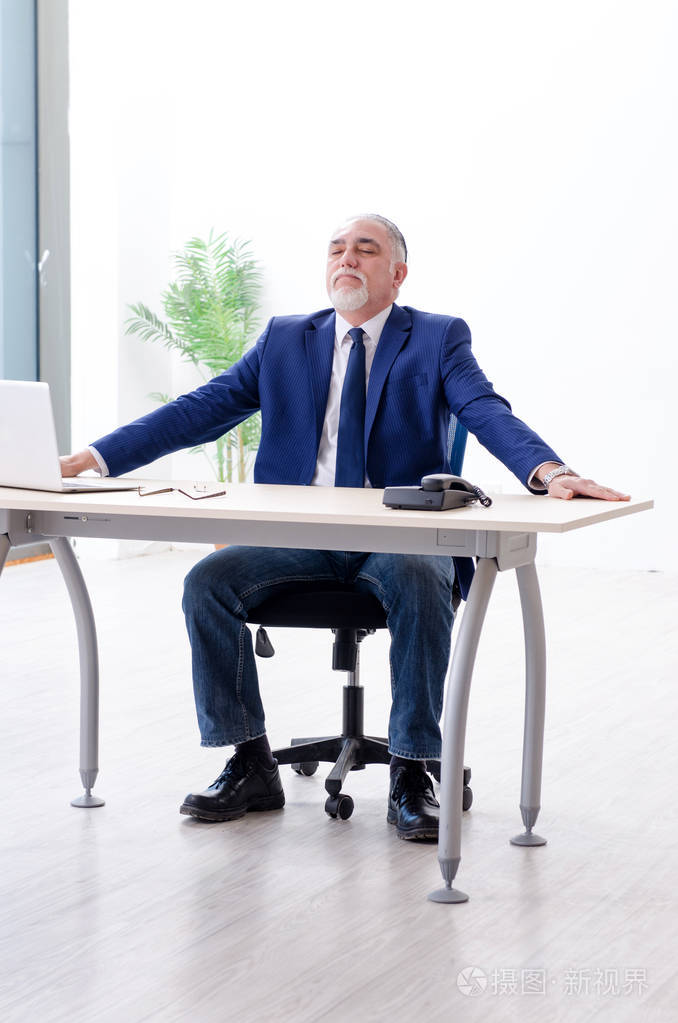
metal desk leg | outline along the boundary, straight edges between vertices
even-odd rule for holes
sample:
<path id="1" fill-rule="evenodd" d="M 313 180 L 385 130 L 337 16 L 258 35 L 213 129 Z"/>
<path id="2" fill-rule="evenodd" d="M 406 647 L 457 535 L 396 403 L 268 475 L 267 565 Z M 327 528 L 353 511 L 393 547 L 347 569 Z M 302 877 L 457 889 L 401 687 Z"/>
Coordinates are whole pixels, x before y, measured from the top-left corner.
<path id="1" fill-rule="evenodd" d="M 68 540 L 62 537 L 49 537 L 48 540 L 59 566 L 68 590 L 74 613 L 78 637 L 81 689 L 80 716 L 80 773 L 85 793 L 71 801 L 71 805 L 78 807 L 94 807 L 104 805 L 104 800 L 91 792 L 98 774 L 98 735 L 99 683 L 97 642 L 95 622 L 88 591 L 73 550 Z"/>
<path id="2" fill-rule="evenodd" d="M 532 829 L 538 817 L 540 804 L 544 733 L 546 654 L 543 613 L 536 569 L 533 562 L 516 568 L 522 610 L 525 642 L 526 680 L 525 714 L 520 809 L 526 832 L 509 839 L 512 844 L 522 846 L 537 846 L 546 844 L 546 839 L 533 833 Z"/>
<path id="3" fill-rule="evenodd" d="M 464 745 L 471 678 L 481 631 L 498 568 L 495 558 L 481 558 L 475 573 L 454 650 L 450 671 L 444 718 L 441 769 L 440 814 L 438 858 L 445 887 L 429 894 L 428 899 L 435 902 L 465 902 L 469 895 L 451 887 L 461 859 L 461 839 Z"/>

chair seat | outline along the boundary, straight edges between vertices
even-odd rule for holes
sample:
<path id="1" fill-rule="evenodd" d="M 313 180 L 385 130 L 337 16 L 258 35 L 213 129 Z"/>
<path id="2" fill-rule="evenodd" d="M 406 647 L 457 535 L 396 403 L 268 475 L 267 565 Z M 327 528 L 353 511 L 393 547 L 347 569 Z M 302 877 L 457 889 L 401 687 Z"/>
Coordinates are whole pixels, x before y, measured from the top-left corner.
<path id="1" fill-rule="evenodd" d="M 286 627 L 382 629 L 386 628 L 386 612 L 374 596 L 346 587 L 326 587 L 320 590 L 312 584 L 302 589 L 286 591 L 267 599 L 249 612 L 248 619 L 249 623 Z"/>

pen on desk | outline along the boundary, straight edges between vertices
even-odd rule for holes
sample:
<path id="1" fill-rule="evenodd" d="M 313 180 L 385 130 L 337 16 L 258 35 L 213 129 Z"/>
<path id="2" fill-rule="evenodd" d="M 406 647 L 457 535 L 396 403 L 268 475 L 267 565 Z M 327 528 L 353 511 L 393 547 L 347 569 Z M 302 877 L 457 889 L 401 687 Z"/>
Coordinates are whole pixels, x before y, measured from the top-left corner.
<path id="1" fill-rule="evenodd" d="M 156 488 L 147 488 L 139 486 L 138 491 L 139 496 L 143 497 L 172 492 L 175 489 L 171 486 L 154 489 Z"/>

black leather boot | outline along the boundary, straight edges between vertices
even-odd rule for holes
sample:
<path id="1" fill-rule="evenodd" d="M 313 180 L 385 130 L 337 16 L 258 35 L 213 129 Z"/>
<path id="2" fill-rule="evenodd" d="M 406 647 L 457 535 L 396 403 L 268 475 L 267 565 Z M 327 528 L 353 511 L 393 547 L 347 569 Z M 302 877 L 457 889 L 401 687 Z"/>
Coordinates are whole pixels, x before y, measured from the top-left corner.
<path id="1" fill-rule="evenodd" d="M 220 775 L 206 790 L 198 794 L 188 794 L 180 808 L 180 813 L 208 821 L 228 821 L 242 817 L 248 812 L 281 809 L 284 805 L 285 799 L 276 760 L 272 768 L 266 766 L 261 760 L 254 757 L 246 757 L 237 751 L 228 762 Z"/>
<path id="2" fill-rule="evenodd" d="M 434 795 L 432 782 L 420 764 L 409 767 L 397 767 L 391 776 L 387 821 L 395 825 L 398 837 L 408 840 L 437 840 L 439 828 L 439 804 Z"/>

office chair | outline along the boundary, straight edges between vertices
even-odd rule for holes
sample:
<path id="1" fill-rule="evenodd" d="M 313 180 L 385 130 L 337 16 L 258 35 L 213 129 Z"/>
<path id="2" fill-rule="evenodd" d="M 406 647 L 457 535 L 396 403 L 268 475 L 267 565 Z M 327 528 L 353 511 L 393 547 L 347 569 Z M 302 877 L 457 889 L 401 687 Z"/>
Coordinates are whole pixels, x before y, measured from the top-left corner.
<path id="1" fill-rule="evenodd" d="M 332 669 L 349 673 L 343 689 L 343 714 L 341 735 L 292 739 L 290 746 L 272 751 L 279 764 L 290 764 L 299 775 L 312 776 L 321 762 L 334 763 L 325 781 L 326 796 L 325 811 L 331 817 L 347 820 L 355 808 L 351 796 L 341 790 L 348 771 L 364 769 L 367 764 L 390 762 L 387 739 L 365 735 L 363 718 L 364 692 L 359 676 L 360 645 L 365 637 L 386 628 L 386 613 L 376 597 L 358 591 L 350 584 L 304 583 L 279 595 L 272 596 L 250 611 L 248 621 L 259 626 L 256 636 L 255 651 L 261 657 L 273 657 L 274 651 L 265 626 L 331 629 L 334 635 Z M 451 416 L 448 434 L 448 457 L 451 473 L 460 475 L 468 432 Z M 463 810 L 470 808 L 473 797 L 469 784 L 472 770 L 464 767 Z M 440 761 L 428 761 L 426 767 L 440 781 Z M 455 613 L 462 598 L 455 581 L 453 605 Z"/>

